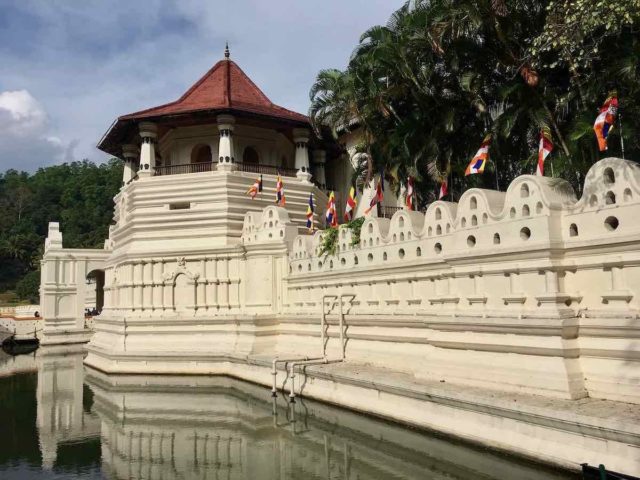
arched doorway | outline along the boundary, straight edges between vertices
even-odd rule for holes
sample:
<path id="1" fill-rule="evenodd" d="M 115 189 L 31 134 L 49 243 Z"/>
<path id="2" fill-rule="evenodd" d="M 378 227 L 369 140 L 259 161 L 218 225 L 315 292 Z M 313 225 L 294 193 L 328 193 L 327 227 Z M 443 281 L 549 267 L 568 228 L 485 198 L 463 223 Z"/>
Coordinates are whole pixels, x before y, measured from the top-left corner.
<path id="1" fill-rule="evenodd" d="M 193 286 L 189 285 L 189 281 L 187 275 L 181 273 L 176 276 L 174 280 L 173 301 L 174 309 L 177 311 L 183 311 L 188 309 L 193 304 Z"/>
<path id="2" fill-rule="evenodd" d="M 249 146 L 244 149 L 243 158 L 243 163 L 258 164 L 259 162 L 259 155 L 255 148 Z"/>
<path id="3" fill-rule="evenodd" d="M 93 316 L 101 314 L 104 304 L 104 294 L 105 274 L 103 270 L 96 269 L 88 273 L 86 277 L 86 286 L 87 284 L 85 299 L 85 312 Z"/>
<path id="4" fill-rule="evenodd" d="M 191 152 L 191 156 L 190 161 L 192 164 L 199 163 L 212 163 L 212 155 L 211 146 L 204 144 L 198 144 L 193 147 Z"/>

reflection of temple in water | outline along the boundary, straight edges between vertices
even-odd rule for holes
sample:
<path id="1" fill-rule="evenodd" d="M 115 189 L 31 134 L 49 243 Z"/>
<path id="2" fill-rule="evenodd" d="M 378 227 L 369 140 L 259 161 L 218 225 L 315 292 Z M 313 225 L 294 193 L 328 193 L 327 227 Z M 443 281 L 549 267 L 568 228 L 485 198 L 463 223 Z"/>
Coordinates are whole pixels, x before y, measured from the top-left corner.
<path id="1" fill-rule="evenodd" d="M 100 434 L 100 420 L 96 414 L 91 412 L 91 392 L 84 384 L 83 357 L 83 348 L 72 347 L 65 354 L 53 353 L 45 348 L 39 349 L 36 363 L 38 368 L 37 395 L 37 422 L 43 469 L 51 469 L 56 463 L 60 446 L 74 445 L 92 438 L 97 439 Z"/>
<path id="2" fill-rule="evenodd" d="M 290 405 L 282 398 L 269 402 L 269 393 L 266 389 L 226 378 L 108 377 L 90 370 L 88 380 L 95 395 L 95 410 L 102 420 L 102 453 L 103 469 L 115 478 L 176 479 L 216 478 L 225 479 L 346 479 L 498 478 L 543 479 L 554 478 L 552 474 L 505 460 L 491 454 L 345 411 L 306 400 Z"/>
<path id="3" fill-rule="evenodd" d="M 108 376 L 82 367 L 83 352 L 52 353 L 47 348 L 39 350 L 36 361 L 38 371 L 37 392 L 37 422 L 43 469 L 69 469 L 78 464 L 100 466 L 107 479 L 219 479 L 229 480 L 262 479 L 328 479 L 357 480 L 446 478 L 451 479 L 505 478 L 532 479 L 564 478 L 557 474 L 485 451 L 318 403 L 300 399 L 296 404 L 288 404 L 285 398 L 272 399 L 267 389 L 224 377 L 174 377 Z"/>

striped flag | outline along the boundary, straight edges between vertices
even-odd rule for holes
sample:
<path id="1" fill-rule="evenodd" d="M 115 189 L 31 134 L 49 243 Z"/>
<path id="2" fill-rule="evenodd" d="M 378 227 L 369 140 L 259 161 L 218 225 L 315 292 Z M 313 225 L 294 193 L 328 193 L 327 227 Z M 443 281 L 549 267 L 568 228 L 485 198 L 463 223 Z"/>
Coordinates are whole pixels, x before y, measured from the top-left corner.
<path id="1" fill-rule="evenodd" d="M 475 156 L 473 157 L 465 171 L 465 176 L 473 174 L 482 174 L 484 170 L 489 157 L 489 147 L 491 143 L 491 136 L 489 133 L 485 138 Z"/>
<path id="2" fill-rule="evenodd" d="M 276 204 L 283 207 L 285 206 L 286 202 L 284 191 L 283 183 L 280 175 L 278 175 L 276 185 Z"/>
<path id="3" fill-rule="evenodd" d="M 312 233 L 314 230 L 314 210 L 313 197 L 313 193 L 310 193 L 308 206 L 306 214 L 307 220 L 307 227 Z"/>
<path id="4" fill-rule="evenodd" d="M 551 134 L 549 128 L 545 126 L 541 131 L 540 137 L 537 168 L 536 169 L 536 175 L 544 176 L 544 163 L 546 158 L 552 151 L 554 146 L 551 139 Z"/>
<path id="5" fill-rule="evenodd" d="M 329 199 L 327 205 L 326 218 L 326 222 L 327 226 L 333 227 L 337 227 L 338 225 L 337 215 L 335 201 L 335 196 L 333 190 L 330 194 Z"/>
<path id="6" fill-rule="evenodd" d="M 618 108 L 617 91 L 612 91 L 600 110 L 600 114 L 596 118 L 593 128 L 597 138 L 600 151 L 607 151 L 607 139 L 610 132 L 613 127 Z"/>
<path id="7" fill-rule="evenodd" d="M 344 218 L 346 222 L 353 220 L 353 217 L 357 203 L 355 193 L 355 188 L 352 186 L 350 189 L 348 197 L 346 202 Z"/>
<path id="8" fill-rule="evenodd" d="M 376 192 L 373 198 L 371 199 L 369 208 L 365 209 L 365 214 L 369 214 L 370 212 L 377 204 L 382 202 L 384 198 L 384 170 L 381 170 L 380 177 L 376 187 Z"/>
<path id="9" fill-rule="evenodd" d="M 414 210 L 414 178 L 410 176 L 409 176 L 407 181 L 406 200 L 406 206 L 408 210 Z"/>
<path id="10" fill-rule="evenodd" d="M 251 196 L 252 201 L 260 191 L 261 193 L 262 191 L 262 176 L 260 176 L 248 190 L 246 193 Z"/>
<path id="11" fill-rule="evenodd" d="M 439 200 L 443 199 L 448 193 L 448 181 L 446 177 L 442 180 L 440 187 L 438 197 Z"/>

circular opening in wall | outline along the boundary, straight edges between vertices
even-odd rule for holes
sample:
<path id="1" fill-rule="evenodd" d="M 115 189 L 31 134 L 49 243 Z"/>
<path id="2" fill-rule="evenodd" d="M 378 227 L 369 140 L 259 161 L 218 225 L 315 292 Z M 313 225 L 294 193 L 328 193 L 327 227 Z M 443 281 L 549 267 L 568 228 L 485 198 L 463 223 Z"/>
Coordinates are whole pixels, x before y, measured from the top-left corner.
<path id="1" fill-rule="evenodd" d="M 615 204 L 616 202 L 616 198 L 614 192 L 610 191 L 608 191 L 605 195 L 605 203 L 608 205 Z"/>
<path id="2" fill-rule="evenodd" d="M 300 263 L 298 266 L 298 271 L 301 272 L 302 270 L 302 266 Z"/>
<path id="3" fill-rule="evenodd" d="M 467 237 L 467 245 L 470 247 L 474 247 L 476 244 L 476 240 L 475 236 L 471 235 Z"/>
<path id="4" fill-rule="evenodd" d="M 543 210 L 543 204 L 541 202 L 537 202 L 536 207 L 536 212 L 537 214 L 541 214 Z"/>
<path id="5" fill-rule="evenodd" d="M 593 207 L 597 206 L 598 200 L 597 201 L 597 196 L 594 194 L 590 196 L 589 200 L 589 204 L 592 208 Z"/>
<path id="6" fill-rule="evenodd" d="M 400 241 L 404 241 L 405 239 L 404 233 L 400 233 Z"/>
<path id="7" fill-rule="evenodd" d="M 270 210 L 268 216 L 269 218 L 273 218 L 273 212 L 274 211 Z"/>
<path id="8" fill-rule="evenodd" d="M 417 247 L 416 252 L 416 256 L 419 257 L 421 256 L 421 248 L 419 247 Z"/>
<path id="9" fill-rule="evenodd" d="M 612 168 L 606 168 L 603 173 L 604 184 L 611 185 L 615 183 L 615 175 Z"/>
<path id="10" fill-rule="evenodd" d="M 379 245 L 380 241 L 380 239 L 378 236 L 376 239 L 376 245 Z"/>
<path id="11" fill-rule="evenodd" d="M 477 209 L 477 200 L 475 196 L 474 196 L 470 198 L 470 209 L 473 210 Z"/>
<path id="12" fill-rule="evenodd" d="M 318 269 L 321 269 L 322 267 L 322 262 L 318 262 Z"/>
<path id="13" fill-rule="evenodd" d="M 442 245 L 440 243 L 436 243 L 434 246 L 434 250 L 436 254 L 440 254 L 442 251 Z"/>
<path id="14" fill-rule="evenodd" d="M 387 259 L 387 253 L 385 252 L 383 252 L 383 261 L 386 261 Z"/>
<path id="15" fill-rule="evenodd" d="M 516 210 L 513 206 L 510 210 L 510 216 L 511 218 L 515 218 L 516 214 Z"/>
<path id="16" fill-rule="evenodd" d="M 578 235 L 578 228 L 576 224 L 575 223 L 570 225 L 570 237 L 577 237 Z"/>
<path id="17" fill-rule="evenodd" d="M 395 233 L 392 238 L 394 243 L 395 242 L 397 241 L 397 236 Z"/>
<path id="18" fill-rule="evenodd" d="M 530 238 L 531 234 L 531 232 L 529 228 L 527 227 L 523 227 L 520 231 L 520 236 L 522 240 L 527 240 Z"/>
<path id="19" fill-rule="evenodd" d="M 631 201 L 632 197 L 632 193 L 631 189 L 627 188 L 624 191 L 623 197 L 625 202 Z"/>
<path id="20" fill-rule="evenodd" d="M 282 230 L 280 230 L 280 237 L 284 237 L 284 231 Z"/>
<path id="21" fill-rule="evenodd" d="M 463 229 L 464 228 L 466 227 L 466 219 L 464 216 L 461 221 L 461 225 Z"/>
<path id="22" fill-rule="evenodd" d="M 472 227 L 473 226 L 477 226 L 478 223 L 476 215 L 473 215 L 471 218 Z"/>
<path id="23" fill-rule="evenodd" d="M 373 239 L 370 238 L 369 241 L 369 247 L 372 247 L 373 245 Z"/>
<path id="24" fill-rule="evenodd" d="M 520 193 L 520 197 L 522 198 L 528 198 L 530 193 L 528 185 L 525 183 L 521 186 Z"/>
<path id="25" fill-rule="evenodd" d="M 373 225 L 371 222 L 368 226 L 368 233 L 372 234 L 373 232 Z"/>
<path id="26" fill-rule="evenodd" d="M 404 258 L 405 254 L 405 253 L 404 249 L 399 249 L 398 254 L 399 258 Z"/>
<path id="27" fill-rule="evenodd" d="M 346 265 L 346 261 L 345 258 L 342 258 L 340 262 L 342 266 Z"/>
<path id="28" fill-rule="evenodd" d="M 440 220 L 441 218 L 441 212 L 440 208 L 437 208 L 435 214 L 435 216 L 436 220 Z"/>
<path id="29" fill-rule="evenodd" d="M 357 256 L 354 256 L 354 265 L 358 265 L 359 261 Z"/>
<path id="30" fill-rule="evenodd" d="M 501 243 L 501 238 L 499 233 L 495 233 L 493 237 L 493 243 L 497 245 Z"/>
<path id="31" fill-rule="evenodd" d="M 447 234 L 450 233 L 451 226 L 449 225 L 451 224 L 447 224 L 446 227 L 446 232 Z"/>
<path id="32" fill-rule="evenodd" d="M 484 225 L 485 224 L 488 222 L 488 217 L 487 213 L 484 213 L 482 217 L 482 221 Z"/>
<path id="33" fill-rule="evenodd" d="M 441 235 L 442 233 L 442 229 L 440 225 L 439 224 L 436 228 L 436 235 Z"/>
<path id="34" fill-rule="evenodd" d="M 399 219 L 399 227 L 402 228 L 404 227 L 404 219 L 405 218 L 401 217 Z"/>
<path id="35" fill-rule="evenodd" d="M 333 262 L 331 259 L 329 266 L 330 269 L 333 269 Z"/>
<path id="36" fill-rule="evenodd" d="M 605 228 L 610 231 L 613 231 L 617 229 L 619 225 L 619 221 L 616 217 L 610 216 L 605 219 L 604 224 L 605 224 Z"/>
<path id="37" fill-rule="evenodd" d="M 410 232 L 408 232 L 407 236 L 410 241 L 412 238 L 412 233 Z"/>
<path id="38" fill-rule="evenodd" d="M 369 262 L 373 261 L 373 256 L 370 252 L 367 257 L 368 261 L 371 261 Z"/>
<path id="39" fill-rule="evenodd" d="M 307 270 L 310 271 L 311 271 L 311 263 L 308 263 Z"/>
<path id="40" fill-rule="evenodd" d="M 526 217 L 530 216 L 530 211 L 529 206 L 525 204 L 522 208 L 522 216 Z"/>

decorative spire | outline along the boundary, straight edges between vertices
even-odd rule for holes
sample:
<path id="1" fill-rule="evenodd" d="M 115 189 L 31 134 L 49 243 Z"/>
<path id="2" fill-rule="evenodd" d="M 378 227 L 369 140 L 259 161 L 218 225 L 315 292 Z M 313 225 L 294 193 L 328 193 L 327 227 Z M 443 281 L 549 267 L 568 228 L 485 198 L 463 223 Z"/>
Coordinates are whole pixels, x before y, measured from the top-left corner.
<path id="1" fill-rule="evenodd" d="M 230 58 L 230 54 L 228 42 L 226 42 L 226 44 L 224 54 L 225 58 L 228 59 Z"/>

